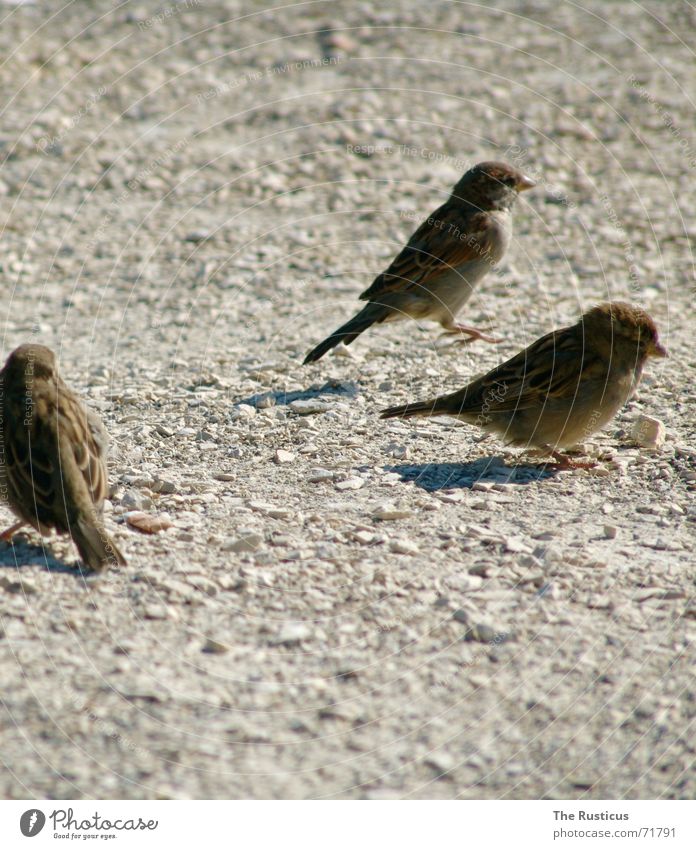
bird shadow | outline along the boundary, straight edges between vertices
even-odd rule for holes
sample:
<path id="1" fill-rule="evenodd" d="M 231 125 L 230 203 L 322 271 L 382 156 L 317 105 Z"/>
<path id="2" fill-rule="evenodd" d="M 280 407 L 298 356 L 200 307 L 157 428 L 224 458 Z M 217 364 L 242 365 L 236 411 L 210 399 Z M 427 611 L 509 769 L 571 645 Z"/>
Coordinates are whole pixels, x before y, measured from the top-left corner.
<path id="1" fill-rule="evenodd" d="M 288 392 L 283 390 L 274 390 L 258 393 L 243 399 L 235 401 L 235 406 L 244 405 L 256 407 L 262 401 L 267 404 L 270 399 L 274 405 L 288 405 L 294 401 L 319 399 L 326 396 L 331 397 L 341 396 L 339 397 L 354 398 L 359 394 L 359 387 L 352 381 L 328 381 L 322 386 L 314 385 L 306 389 Z"/>
<path id="2" fill-rule="evenodd" d="M 488 456 L 469 463 L 438 463 L 406 464 L 387 466 L 385 470 L 400 475 L 403 482 L 411 482 L 420 488 L 430 492 L 455 489 L 472 489 L 475 483 L 526 485 L 555 477 L 558 470 L 541 465 L 523 464 L 508 465 L 500 456 Z"/>
<path id="3" fill-rule="evenodd" d="M 39 566 L 48 572 L 70 574 L 76 577 L 83 577 L 84 573 L 78 563 L 71 565 L 55 557 L 48 546 L 36 544 L 21 534 L 17 534 L 10 543 L 0 541 L 0 570 L 5 570 Z"/>

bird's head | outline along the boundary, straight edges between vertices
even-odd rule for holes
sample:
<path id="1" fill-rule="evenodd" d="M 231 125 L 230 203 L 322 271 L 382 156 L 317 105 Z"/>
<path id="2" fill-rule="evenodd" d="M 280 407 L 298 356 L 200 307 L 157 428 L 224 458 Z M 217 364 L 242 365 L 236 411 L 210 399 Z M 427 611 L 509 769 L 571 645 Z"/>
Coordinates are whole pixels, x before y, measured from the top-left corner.
<path id="1" fill-rule="evenodd" d="M 474 203 L 483 210 L 506 209 L 511 207 L 519 193 L 532 188 L 536 185 L 535 181 L 507 163 L 490 161 L 477 164 L 467 171 L 455 186 L 452 194 L 453 198 L 460 198 Z"/>
<path id="2" fill-rule="evenodd" d="M 3 371 L 8 380 L 28 385 L 35 379 L 44 379 L 53 377 L 56 372 L 56 361 L 55 354 L 48 348 L 42 345 L 34 344 L 23 344 L 14 350 L 8 357 Z"/>
<path id="3" fill-rule="evenodd" d="M 628 350 L 635 350 L 637 360 L 641 363 L 650 357 L 664 358 L 668 356 L 668 352 L 660 342 L 657 328 L 651 316 L 643 309 L 624 302 L 615 301 L 599 304 L 583 316 L 581 320 L 585 331 L 595 340 L 604 340 L 611 349 L 621 346 Z"/>

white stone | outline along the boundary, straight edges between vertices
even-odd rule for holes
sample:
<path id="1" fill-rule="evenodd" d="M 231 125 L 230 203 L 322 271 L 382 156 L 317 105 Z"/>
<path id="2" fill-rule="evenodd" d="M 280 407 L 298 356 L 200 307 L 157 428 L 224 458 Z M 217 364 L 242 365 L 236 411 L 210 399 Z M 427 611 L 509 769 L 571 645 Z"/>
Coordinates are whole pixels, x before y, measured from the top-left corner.
<path id="1" fill-rule="evenodd" d="M 378 505 L 371 516 L 375 519 L 382 521 L 392 521 L 411 517 L 413 515 L 413 511 L 405 507 L 401 508 L 389 503 Z"/>
<path id="2" fill-rule="evenodd" d="M 387 445 L 386 450 L 387 455 L 391 456 L 397 459 L 407 459 L 410 455 L 409 447 L 393 442 L 392 442 Z"/>
<path id="3" fill-rule="evenodd" d="M 665 438 L 665 428 L 663 423 L 658 419 L 644 415 L 640 415 L 634 423 L 631 433 L 631 437 L 640 447 L 648 449 L 658 449 L 664 444 Z"/>
<path id="4" fill-rule="evenodd" d="M 257 412 L 254 406 L 243 404 L 238 404 L 231 412 L 230 416 L 232 420 L 254 418 Z"/>
<path id="5" fill-rule="evenodd" d="M 505 539 L 504 541 L 505 551 L 513 553 L 523 553 L 530 554 L 532 553 L 532 549 L 522 538 L 513 536 Z"/>
<path id="6" fill-rule="evenodd" d="M 354 359 L 355 355 L 352 349 L 351 349 L 341 342 L 333 349 L 332 356 L 339 357 L 349 359 Z"/>
<path id="7" fill-rule="evenodd" d="M 295 454 L 289 451 L 281 449 L 278 449 L 275 453 L 274 460 L 275 458 L 275 462 L 279 464 L 290 463 L 294 461 L 296 456 Z"/>
<path id="8" fill-rule="evenodd" d="M 265 502 L 252 500 L 248 502 L 249 508 L 255 512 L 266 514 L 271 510 L 275 509 L 275 505 Z"/>
<path id="9" fill-rule="evenodd" d="M 298 415 L 309 415 L 326 412 L 330 409 L 330 405 L 327 403 L 319 400 L 309 399 L 300 399 L 290 403 L 290 409 Z"/>
<path id="10" fill-rule="evenodd" d="M 363 487 L 365 483 L 364 479 L 357 477 L 353 477 L 340 482 L 336 484 L 336 488 L 340 491 L 357 490 Z"/>
<path id="11" fill-rule="evenodd" d="M 294 645 L 312 636 L 312 632 L 309 626 L 301 622 L 290 622 L 284 624 L 281 628 L 279 634 L 273 642 L 280 645 Z"/>
<path id="12" fill-rule="evenodd" d="M 353 539 L 360 544 L 367 545 L 373 542 L 376 536 L 368 531 L 362 530 L 357 532 L 353 535 Z"/>
<path id="13" fill-rule="evenodd" d="M 447 774 L 453 770 L 457 764 L 453 757 L 449 753 L 440 751 L 441 752 L 432 752 L 425 757 L 424 763 L 435 771 L 438 775 L 442 776 Z"/>
<path id="14" fill-rule="evenodd" d="M 260 398 L 256 401 L 256 405 L 257 409 L 266 410 L 271 409 L 275 407 L 276 401 L 275 396 L 271 394 L 267 394 Z"/>
<path id="15" fill-rule="evenodd" d="M 390 544 L 390 550 L 395 553 L 408 555 L 409 554 L 417 554 L 420 550 L 416 544 L 410 540 L 406 539 L 402 539 L 398 540 L 393 540 Z"/>
<path id="16" fill-rule="evenodd" d="M 283 519 L 287 519 L 294 515 L 298 522 L 302 522 L 302 514 L 287 508 L 275 507 L 268 510 L 266 516 L 267 514 L 270 518 Z"/>
<path id="17" fill-rule="evenodd" d="M 332 480 L 334 476 L 334 472 L 324 469 L 319 468 L 315 469 L 312 469 L 309 476 L 309 482 L 314 483 L 322 482 Z"/>
<path id="18" fill-rule="evenodd" d="M 483 578 L 479 576 L 463 573 L 459 574 L 455 573 L 446 577 L 445 582 L 447 586 L 460 592 L 470 592 L 481 588 L 483 584 Z"/>

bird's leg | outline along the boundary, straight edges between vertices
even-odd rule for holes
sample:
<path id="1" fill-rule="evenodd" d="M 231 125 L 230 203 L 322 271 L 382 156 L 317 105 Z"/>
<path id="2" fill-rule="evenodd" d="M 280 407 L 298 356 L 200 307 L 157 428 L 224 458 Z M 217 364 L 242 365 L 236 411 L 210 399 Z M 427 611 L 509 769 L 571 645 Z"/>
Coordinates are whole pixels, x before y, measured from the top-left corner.
<path id="1" fill-rule="evenodd" d="M 561 471 L 577 469 L 592 469 L 596 467 L 597 463 L 593 461 L 589 461 L 575 460 L 569 455 L 555 449 L 550 445 L 527 449 L 527 453 L 532 456 L 551 456 L 557 461 L 554 463 L 543 463 L 543 468 L 557 471 Z"/>
<path id="2" fill-rule="evenodd" d="M 597 463 L 593 461 L 589 461 L 575 460 L 568 455 L 555 450 L 550 453 L 557 462 L 549 466 L 560 471 L 566 470 L 581 469 L 589 470 L 597 467 Z"/>
<path id="3" fill-rule="evenodd" d="M 502 342 L 502 339 L 493 337 L 486 334 L 476 328 L 472 327 L 453 321 L 444 326 L 444 331 L 443 335 L 465 334 L 469 337 L 465 339 L 456 340 L 455 344 L 471 344 L 472 342 L 480 340 L 488 343 L 495 344 Z"/>
<path id="4" fill-rule="evenodd" d="M 27 523 L 21 521 L 16 523 L 6 530 L 0 534 L 0 540 L 9 543 L 11 542 L 12 538 L 17 531 Z"/>

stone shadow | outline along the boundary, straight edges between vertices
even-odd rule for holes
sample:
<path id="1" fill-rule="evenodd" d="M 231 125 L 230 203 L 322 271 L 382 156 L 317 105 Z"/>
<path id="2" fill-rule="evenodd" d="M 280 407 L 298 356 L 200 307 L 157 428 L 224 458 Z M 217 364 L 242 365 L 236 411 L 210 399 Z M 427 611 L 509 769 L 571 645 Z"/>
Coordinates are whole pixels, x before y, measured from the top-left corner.
<path id="1" fill-rule="evenodd" d="M 259 402 L 273 400 L 271 405 L 288 405 L 295 401 L 305 401 L 320 400 L 325 397 L 332 397 L 355 398 L 359 392 L 359 387 L 353 381 L 329 381 L 322 385 L 313 385 L 307 389 L 288 392 L 281 390 L 261 392 L 240 400 L 235 401 L 235 406 L 242 405 L 257 407 Z"/>

